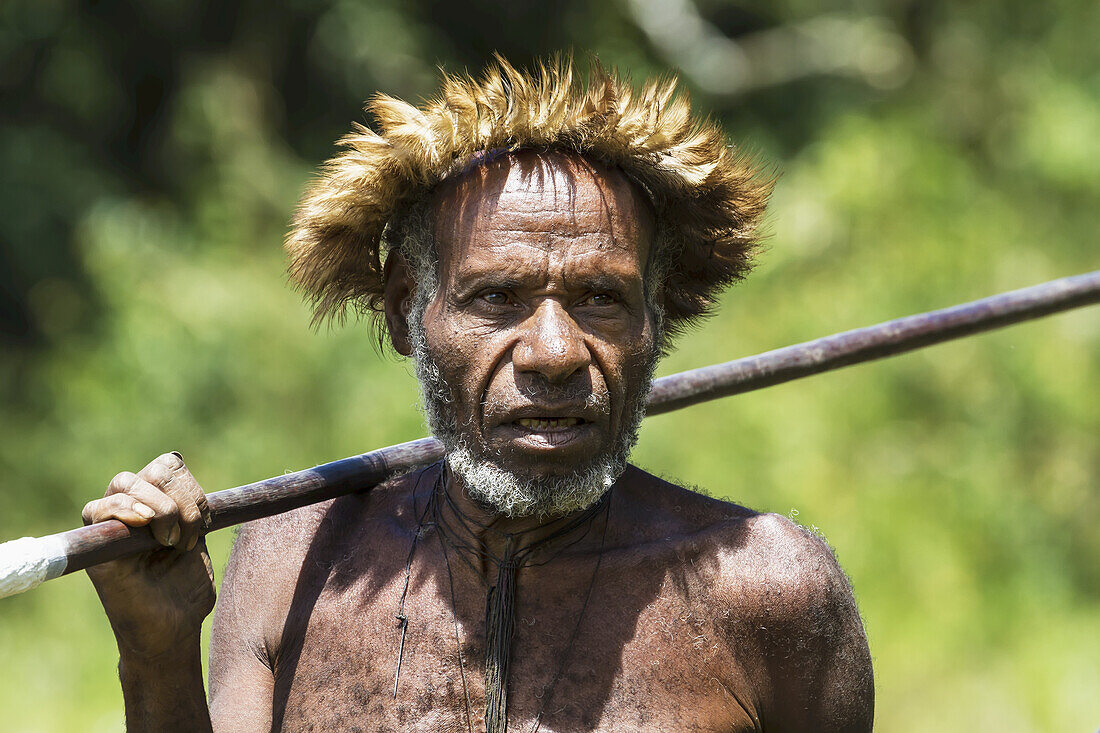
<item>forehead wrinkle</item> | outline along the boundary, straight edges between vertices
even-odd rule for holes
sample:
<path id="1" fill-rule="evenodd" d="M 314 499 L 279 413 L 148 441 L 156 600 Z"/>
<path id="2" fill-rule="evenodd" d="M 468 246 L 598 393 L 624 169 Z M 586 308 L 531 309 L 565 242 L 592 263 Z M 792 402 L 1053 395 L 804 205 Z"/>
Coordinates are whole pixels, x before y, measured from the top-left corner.
<path id="1" fill-rule="evenodd" d="M 598 203 L 589 201 L 590 197 L 571 195 L 563 200 L 555 191 L 537 190 L 507 191 L 501 193 L 492 212 L 478 212 L 469 223 L 480 228 L 496 231 L 545 231 L 547 227 L 546 216 L 555 216 L 554 232 L 562 234 L 581 233 L 614 232 L 617 211 L 613 210 L 602 193 Z"/>
<path id="2" fill-rule="evenodd" d="M 526 151 L 506 157 L 472 171 L 456 181 L 447 182 L 437 190 L 436 236 L 440 247 L 462 252 L 477 239 L 484 245 L 504 234 L 512 245 L 519 242 L 512 237 L 524 238 L 544 249 L 552 249 L 557 242 L 587 239 L 593 235 L 603 240 L 593 243 L 600 248 L 625 248 L 634 241 L 648 256 L 645 233 L 652 233 L 651 215 L 633 184 L 613 169 L 605 173 L 598 170 L 587 160 L 566 154 L 543 155 Z M 553 217 L 553 230 L 545 219 Z M 619 239 L 625 233 L 630 241 Z M 579 195 L 583 188 L 588 195 Z M 533 242 L 526 235 L 535 235 Z"/>
<path id="3" fill-rule="evenodd" d="M 628 243 L 612 239 L 602 232 L 563 235 L 556 232 L 539 233 L 539 236 L 529 236 L 529 232 L 520 232 L 521 237 L 509 239 L 496 239 L 481 243 L 477 248 L 494 252 L 499 261 L 515 266 L 522 250 L 531 260 L 531 267 L 545 269 L 552 266 L 560 269 L 563 264 L 573 264 L 577 266 L 597 260 L 601 268 L 613 268 L 620 262 L 638 263 L 639 250 L 629 247 Z M 474 262 L 478 258 L 462 257 L 460 266 Z"/>
<path id="4" fill-rule="evenodd" d="M 521 151 L 476 168 L 456 179 L 444 182 L 435 193 L 436 203 L 480 213 L 494 214 L 502 201 L 507 200 L 515 211 L 530 211 L 545 210 L 544 203 L 548 201 L 554 204 L 551 208 L 577 210 L 578 189 L 586 183 L 598 191 L 607 211 L 608 207 L 604 189 L 609 186 L 608 175 L 601 173 L 586 159 L 565 152 L 556 152 L 547 154 L 530 151 Z M 514 204 L 517 199 L 521 203 L 530 202 L 528 206 Z M 564 207 L 558 206 L 558 202 L 565 203 Z"/>
<path id="5" fill-rule="evenodd" d="M 559 247 L 542 248 L 539 242 L 510 243 L 497 243 L 486 245 L 486 249 L 503 250 L 503 254 L 487 260 L 480 258 L 460 258 L 456 263 L 454 273 L 456 280 L 476 283 L 483 280 L 499 285 L 513 284 L 523 287 L 575 290 L 583 289 L 610 290 L 631 289 L 632 284 L 641 283 L 642 263 L 635 257 L 616 256 L 604 249 L 582 249 L 579 253 L 570 241 Z M 531 254 L 520 258 L 509 252 L 514 246 L 536 251 Z M 598 260 L 598 267 L 590 268 L 592 260 Z"/>
<path id="6" fill-rule="evenodd" d="M 600 247 L 621 245 L 619 238 L 623 216 L 613 205 L 602 188 L 597 188 L 600 203 L 583 207 L 577 198 L 570 199 L 566 207 L 557 206 L 557 196 L 551 196 L 549 201 L 540 192 L 506 193 L 500 197 L 492 216 L 475 216 L 469 222 L 475 230 L 497 234 L 540 235 L 547 246 L 557 239 L 590 239 Z M 548 229 L 547 216 L 556 216 L 553 229 Z"/>

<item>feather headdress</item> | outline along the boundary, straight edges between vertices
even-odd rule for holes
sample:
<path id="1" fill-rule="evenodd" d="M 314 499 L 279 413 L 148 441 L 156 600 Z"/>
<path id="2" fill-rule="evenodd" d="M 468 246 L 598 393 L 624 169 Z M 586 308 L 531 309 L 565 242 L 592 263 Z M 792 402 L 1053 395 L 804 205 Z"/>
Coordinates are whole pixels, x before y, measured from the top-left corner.
<path id="1" fill-rule="evenodd" d="M 315 321 L 344 316 L 348 307 L 377 314 L 381 309 L 383 233 L 388 223 L 450 175 L 459 175 L 487 151 L 531 149 L 570 151 L 620 169 L 648 193 L 660 224 L 672 246 L 661 297 L 669 330 L 673 333 L 707 313 L 717 292 L 748 272 L 771 185 L 751 160 L 730 148 L 720 128 L 710 120 L 693 117 L 686 93 L 677 93 L 675 77 L 650 80 L 636 92 L 626 81 L 594 62 L 586 83 L 568 58 L 541 64 L 535 73 L 522 73 L 498 56 L 480 79 L 443 73 L 441 93 L 419 108 L 380 93 L 367 104 L 378 131 L 359 124 L 339 142 L 345 149 L 326 164 L 303 198 L 286 241 L 291 277 L 313 301 Z"/>

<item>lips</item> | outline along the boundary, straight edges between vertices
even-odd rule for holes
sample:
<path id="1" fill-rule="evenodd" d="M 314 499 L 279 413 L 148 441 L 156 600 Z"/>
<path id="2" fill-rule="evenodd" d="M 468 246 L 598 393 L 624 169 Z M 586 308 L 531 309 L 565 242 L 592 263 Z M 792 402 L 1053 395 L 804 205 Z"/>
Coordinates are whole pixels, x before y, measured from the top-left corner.
<path id="1" fill-rule="evenodd" d="M 489 426 L 512 425 L 533 429 L 553 429 L 559 427 L 573 427 L 590 423 L 604 423 L 607 418 L 607 407 L 606 400 L 589 399 L 584 401 L 575 400 L 504 405 L 500 403 L 489 404 L 485 417 Z"/>
<path id="2" fill-rule="evenodd" d="M 583 421 L 576 418 L 564 418 L 548 419 L 527 418 L 503 424 L 503 436 L 514 449 L 539 453 L 547 451 L 557 452 L 569 446 L 574 446 L 578 449 L 587 444 L 596 437 L 593 423 Z"/>
<path id="3" fill-rule="evenodd" d="M 510 409 L 490 420 L 490 433 L 503 442 L 500 446 L 509 445 L 511 450 L 542 455 L 547 458 L 564 450 L 570 454 L 595 449 L 600 441 L 602 431 L 598 428 L 606 421 L 599 408 L 589 405 L 560 405 L 527 405 Z"/>

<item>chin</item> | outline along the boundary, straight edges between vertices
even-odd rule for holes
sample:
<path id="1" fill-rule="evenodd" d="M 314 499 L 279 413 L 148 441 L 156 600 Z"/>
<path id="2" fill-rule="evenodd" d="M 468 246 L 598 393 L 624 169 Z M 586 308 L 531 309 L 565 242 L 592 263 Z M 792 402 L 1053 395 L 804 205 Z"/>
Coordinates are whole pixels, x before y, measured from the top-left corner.
<path id="1" fill-rule="evenodd" d="M 533 475 L 517 472 L 491 458 L 476 456 L 467 448 L 461 447 L 448 454 L 447 460 L 451 469 L 462 481 L 470 498 L 497 513 L 508 517 L 537 516 L 559 516 L 590 508 L 607 492 L 625 469 L 625 460 L 606 455 L 590 460 L 590 465 L 578 467 L 574 462 L 571 468 L 562 467 L 562 472 L 537 472 Z M 524 467 L 530 467 L 531 461 L 523 461 Z"/>
<path id="2" fill-rule="evenodd" d="M 509 450 L 499 453 L 488 451 L 481 456 L 521 480 L 532 481 L 550 481 L 560 479 L 566 479 L 606 463 L 608 459 L 608 451 L 563 451 L 531 453 L 524 451 Z"/>

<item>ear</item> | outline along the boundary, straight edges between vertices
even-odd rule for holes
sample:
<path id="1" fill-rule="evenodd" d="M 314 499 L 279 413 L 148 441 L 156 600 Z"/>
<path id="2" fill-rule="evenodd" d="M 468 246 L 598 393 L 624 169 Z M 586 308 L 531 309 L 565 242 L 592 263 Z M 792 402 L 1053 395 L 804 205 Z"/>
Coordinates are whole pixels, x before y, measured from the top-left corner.
<path id="1" fill-rule="evenodd" d="M 383 270 L 383 283 L 384 315 L 391 342 L 395 350 L 403 356 L 410 356 L 412 352 L 409 336 L 408 317 L 411 307 L 416 284 L 406 260 L 400 252 L 392 251 L 388 254 Z"/>

